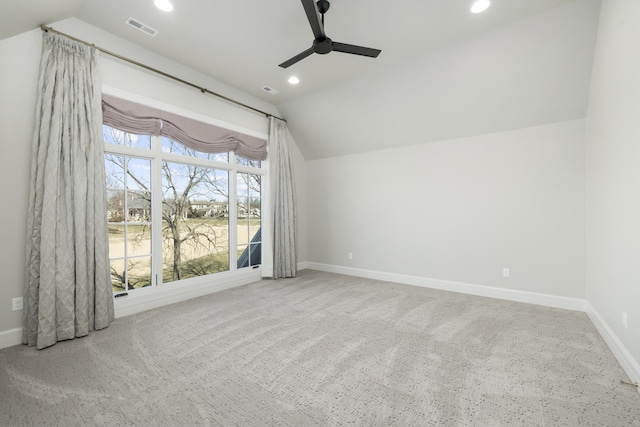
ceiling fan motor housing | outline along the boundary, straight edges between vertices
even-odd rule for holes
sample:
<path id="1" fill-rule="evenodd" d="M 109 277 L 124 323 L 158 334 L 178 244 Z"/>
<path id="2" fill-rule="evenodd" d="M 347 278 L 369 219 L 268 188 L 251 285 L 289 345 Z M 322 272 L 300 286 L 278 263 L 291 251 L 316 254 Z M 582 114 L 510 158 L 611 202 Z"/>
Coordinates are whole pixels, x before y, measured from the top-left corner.
<path id="1" fill-rule="evenodd" d="M 318 39 L 314 40 L 313 45 L 313 49 L 315 53 L 321 54 L 325 54 L 330 53 L 333 49 L 332 45 L 332 41 L 330 38 L 326 37 L 326 38 L 320 40 Z"/>

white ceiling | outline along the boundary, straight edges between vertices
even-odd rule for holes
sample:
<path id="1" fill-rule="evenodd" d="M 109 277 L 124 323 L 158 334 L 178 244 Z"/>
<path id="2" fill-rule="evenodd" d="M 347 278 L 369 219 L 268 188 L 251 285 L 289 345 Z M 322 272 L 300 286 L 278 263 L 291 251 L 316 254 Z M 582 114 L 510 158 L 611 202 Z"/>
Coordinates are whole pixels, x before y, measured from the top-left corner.
<path id="1" fill-rule="evenodd" d="M 600 0 L 493 0 L 490 8 L 480 16 L 468 13 L 472 0 L 333 0 L 324 22 L 327 35 L 335 41 L 382 49 L 377 59 L 333 52 L 327 55 L 313 55 L 285 70 L 277 65 L 311 46 L 313 37 L 300 0 L 173 0 L 174 11 L 169 13 L 156 10 L 152 0 L 3 0 L 0 4 L 0 39 L 69 17 L 75 17 L 276 105 L 286 120 L 306 159 L 327 157 L 420 142 L 458 137 L 574 118 L 584 117 Z M 160 31 L 152 38 L 124 24 L 130 16 Z M 384 119 L 400 125 L 382 130 L 374 126 Z M 285 80 L 294 73 L 302 83 L 292 87 Z M 274 96 L 260 90 L 265 84 L 281 92 Z"/>
<path id="2" fill-rule="evenodd" d="M 54 22 L 63 19 L 75 16 L 84 0 L 2 0 L 0 3 L 0 40 L 37 28 L 39 25 Z"/>

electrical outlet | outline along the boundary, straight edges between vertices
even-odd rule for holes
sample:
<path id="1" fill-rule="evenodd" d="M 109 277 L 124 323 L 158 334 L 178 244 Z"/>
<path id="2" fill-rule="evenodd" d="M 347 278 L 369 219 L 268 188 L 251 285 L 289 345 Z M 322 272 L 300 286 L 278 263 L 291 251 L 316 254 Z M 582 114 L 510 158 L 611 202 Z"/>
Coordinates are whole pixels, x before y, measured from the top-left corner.
<path id="1" fill-rule="evenodd" d="M 509 278 L 510 276 L 510 268 L 503 268 L 502 273 L 504 278 Z"/>
<path id="2" fill-rule="evenodd" d="M 20 298 L 13 298 L 12 301 L 12 311 L 16 311 L 24 309 L 23 308 L 23 297 L 18 297 Z"/>
<path id="3" fill-rule="evenodd" d="M 623 327 L 626 329 L 628 329 L 628 321 L 627 312 L 623 312 L 622 315 L 622 319 Z"/>
<path id="4" fill-rule="evenodd" d="M 353 253 L 351 252 L 348 253 L 348 258 L 349 260 L 353 260 Z"/>

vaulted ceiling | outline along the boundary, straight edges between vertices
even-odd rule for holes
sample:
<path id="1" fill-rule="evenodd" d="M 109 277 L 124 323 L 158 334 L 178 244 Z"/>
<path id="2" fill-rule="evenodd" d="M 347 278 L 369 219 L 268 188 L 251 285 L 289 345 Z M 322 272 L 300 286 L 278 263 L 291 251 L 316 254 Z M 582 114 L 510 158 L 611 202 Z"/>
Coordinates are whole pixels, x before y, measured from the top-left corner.
<path id="1" fill-rule="evenodd" d="M 596 37 L 600 0 L 493 0 L 490 9 L 476 16 L 468 12 L 473 0 L 333 0 L 325 18 L 325 30 L 332 40 L 382 49 L 381 55 L 375 59 L 333 52 L 327 55 L 313 55 L 285 70 L 277 65 L 311 46 L 313 37 L 300 0 L 173 0 L 174 11 L 169 13 L 156 9 L 152 0 L 4 0 L 0 5 L 0 39 L 72 16 L 278 106 L 305 158 L 314 159 L 480 134 L 580 118 L 586 114 L 592 57 Z M 130 16 L 159 31 L 156 37 L 149 36 L 124 24 Z M 286 82 L 294 74 L 302 81 L 294 87 Z M 275 96 L 262 90 L 265 85 L 280 91 Z"/>

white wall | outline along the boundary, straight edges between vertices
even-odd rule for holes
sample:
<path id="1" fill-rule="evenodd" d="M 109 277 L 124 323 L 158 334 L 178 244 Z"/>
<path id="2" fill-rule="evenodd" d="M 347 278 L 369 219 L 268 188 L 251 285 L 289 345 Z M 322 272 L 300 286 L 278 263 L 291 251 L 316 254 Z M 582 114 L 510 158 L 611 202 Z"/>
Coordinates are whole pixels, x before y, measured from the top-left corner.
<path id="1" fill-rule="evenodd" d="M 14 342 L 21 324 L 22 311 L 11 312 L 11 298 L 22 296 L 26 227 L 26 215 L 28 200 L 32 132 L 34 123 L 37 81 L 41 47 L 41 31 L 37 29 L 11 38 L 0 41 L 0 57 L 4 58 L 0 73 L 0 128 L 2 132 L 0 166 L 3 181 L 2 198 L 5 204 L 0 211 L 0 220 L 3 225 L 3 255 L 0 259 L 3 278 L 0 282 L 0 348 Z M 102 83 L 111 90 L 120 90 L 210 117 L 251 134 L 268 135 L 268 122 L 265 117 L 149 72 L 142 70 L 103 54 L 101 58 Z M 99 29 L 75 19 L 69 19 L 52 25 L 56 29 L 159 69 L 275 115 L 280 115 L 274 106 L 113 36 Z M 292 148 L 298 179 L 304 183 L 303 158 L 294 143 Z M 121 314 L 134 311 L 129 300 Z M 300 238 L 304 243 L 304 230 L 300 230 Z M 303 201 L 300 214 L 304 217 L 304 205 Z M 305 257 L 304 249 L 300 250 L 301 259 Z M 303 193 L 298 198 L 305 200 Z"/>
<path id="2" fill-rule="evenodd" d="M 500 133 L 327 159 L 308 161 L 308 224 L 308 259 L 314 263 L 443 280 L 585 300 L 585 175 L 584 120 L 575 120 L 561 123 Z M 502 278 L 502 267 L 511 268 L 511 278 Z M 353 260 L 347 260 L 348 251 L 353 253 Z"/>
<path id="3" fill-rule="evenodd" d="M 26 212 L 29 190 L 31 143 L 35 113 L 36 92 L 41 40 L 39 32 L 30 32 L 0 41 L 0 57 L 4 58 L 0 73 L 0 127 L 2 134 L 0 145 L 3 154 L 0 158 L 0 174 L 3 184 L 0 189 L 3 207 L 0 211 L 0 224 L 2 224 L 2 255 L 0 259 L 2 275 L 0 282 L 0 332 L 21 327 L 22 311 L 11 312 L 11 298 L 23 296 L 24 269 L 26 228 Z"/>
<path id="4" fill-rule="evenodd" d="M 640 277 L 640 24 L 640 3 L 636 0 L 611 0 L 603 2 L 594 63 L 589 110 L 587 120 L 587 167 L 588 197 L 587 212 L 588 234 L 588 300 L 596 316 L 610 334 L 613 342 L 619 344 L 621 353 L 629 358 L 627 372 L 631 370 L 635 381 L 640 381 Z M 628 314 L 628 330 L 622 326 L 622 311 Z"/>

